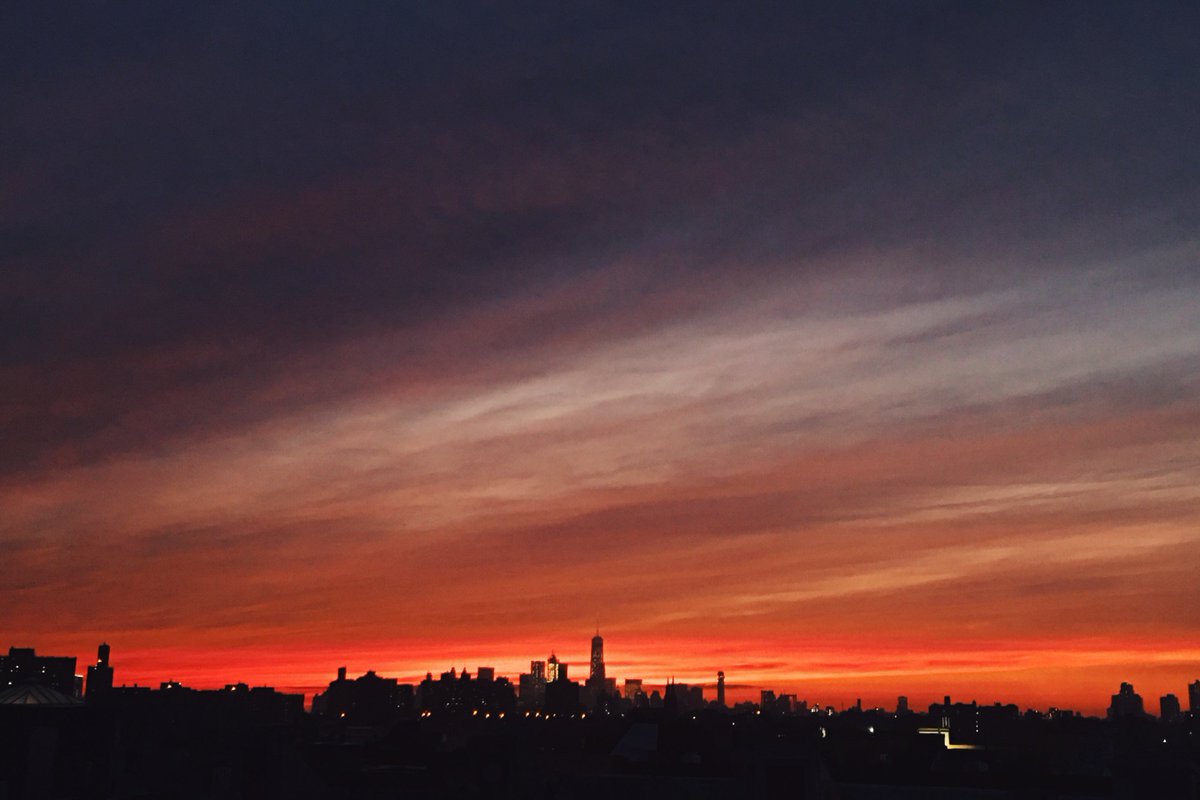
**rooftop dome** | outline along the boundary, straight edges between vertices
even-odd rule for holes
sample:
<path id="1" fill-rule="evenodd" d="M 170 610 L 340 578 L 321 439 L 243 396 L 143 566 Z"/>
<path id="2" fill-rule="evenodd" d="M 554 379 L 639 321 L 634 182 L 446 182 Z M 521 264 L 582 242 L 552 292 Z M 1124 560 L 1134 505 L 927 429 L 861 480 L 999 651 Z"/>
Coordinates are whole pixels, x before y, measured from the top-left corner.
<path id="1" fill-rule="evenodd" d="M 52 688 L 36 684 L 19 684 L 0 692 L 0 706 L 14 706 L 69 707 L 84 705 L 81 700 L 68 696 Z"/>

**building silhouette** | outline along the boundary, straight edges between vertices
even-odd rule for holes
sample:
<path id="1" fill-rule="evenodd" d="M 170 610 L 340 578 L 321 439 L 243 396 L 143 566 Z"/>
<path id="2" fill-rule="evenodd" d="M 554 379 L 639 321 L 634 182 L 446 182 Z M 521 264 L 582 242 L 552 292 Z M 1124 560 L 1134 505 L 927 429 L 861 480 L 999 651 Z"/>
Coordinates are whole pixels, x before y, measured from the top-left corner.
<path id="1" fill-rule="evenodd" d="M 384 678 L 371 671 L 353 680 L 346 679 L 346 667 L 339 667 L 336 679 L 329 684 L 325 692 L 315 695 L 312 704 L 313 713 L 330 719 L 343 720 L 350 724 L 372 725 L 385 723 L 413 710 L 415 706 L 413 686 L 406 684 L 399 684 L 395 678 Z"/>
<path id="2" fill-rule="evenodd" d="M 110 692 L 113 686 L 114 672 L 109 662 L 110 650 L 108 643 L 102 643 L 98 648 L 96 663 L 87 667 L 86 699 L 94 700 Z"/>
<path id="3" fill-rule="evenodd" d="M 722 708 L 726 707 L 725 678 L 725 673 L 722 671 L 718 671 L 717 676 L 717 693 L 716 702 L 718 706 Z"/>
<path id="4" fill-rule="evenodd" d="M 1145 715 L 1144 703 L 1140 695 L 1136 694 L 1132 684 L 1123 682 L 1120 686 L 1119 692 L 1111 697 L 1111 702 L 1107 714 L 1110 719 L 1115 719 L 1141 717 Z"/>
<path id="5" fill-rule="evenodd" d="M 692 714 L 702 709 L 704 704 L 702 687 L 679 683 L 671 679 L 665 689 L 665 694 L 663 700 L 663 707 L 669 715 L 681 715 Z"/>
<path id="6" fill-rule="evenodd" d="M 453 669 L 441 674 L 437 681 L 428 673 L 417 689 L 417 702 L 421 711 L 440 715 L 461 716 L 507 712 L 514 710 L 516 706 L 516 691 L 508 678 L 495 678 L 493 668 L 484 667 L 481 675 L 473 679 L 465 667 L 460 674 Z"/>
<path id="7" fill-rule="evenodd" d="M 589 675 L 585 683 L 586 692 L 584 697 L 585 703 L 589 710 L 599 711 L 606 709 L 612 696 L 616 691 L 615 681 L 609 681 L 606 676 L 603 647 L 603 640 L 598 631 L 591 641 L 591 654 L 589 668 Z"/>
<path id="8" fill-rule="evenodd" d="M 1188 685 L 1189 711 L 1195 715 L 1200 715 L 1200 679 Z"/>
<path id="9" fill-rule="evenodd" d="M 545 710 L 552 714 L 568 716 L 574 715 L 582 709 L 580 685 L 567 679 L 566 664 L 560 664 L 557 673 L 558 677 L 546 684 L 546 695 Z"/>
<path id="10" fill-rule="evenodd" d="M 545 696 L 547 681 L 546 661 L 532 660 L 530 666 L 530 672 L 519 675 L 518 683 L 518 691 L 521 704 L 528 709 L 541 709 L 545 704 Z"/>
<path id="11" fill-rule="evenodd" d="M 1165 722 L 1175 722 L 1179 720 L 1181 716 L 1181 706 L 1178 698 L 1174 693 L 1169 693 L 1160 697 L 1160 718 Z"/>
<path id="12" fill-rule="evenodd" d="M 69 697 L 76 697 L 79 693 L 75 673 L 76 657 L 37 656 L 34 648 L 24 648 L 10 647 L 7 657 L 0 655 L 0 689 L 23 684 L 36 684 L 54 689 Z"/>

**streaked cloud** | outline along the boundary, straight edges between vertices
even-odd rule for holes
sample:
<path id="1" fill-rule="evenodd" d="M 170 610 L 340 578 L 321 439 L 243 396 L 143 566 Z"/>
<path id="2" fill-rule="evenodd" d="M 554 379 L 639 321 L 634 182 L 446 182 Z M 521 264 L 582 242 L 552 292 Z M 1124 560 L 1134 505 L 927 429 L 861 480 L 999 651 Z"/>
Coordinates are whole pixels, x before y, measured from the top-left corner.
<path id="1" fill-rule="evenodd" d="M 564 34 L 565 19 L 508 11 L 486 26 L 452 7 L 368 18 L 339 11 L 196 9 L 177 19 L 151 7 L 124 11 L 154 36 L 103 19 L 95 32 L 24 12 L 15 28 L 67 27 L 40 58 L 57 69 L 7 78 L 25 100 L 1 135 L 0 210 L 5 212 L 0 358 L 0 586 L 12 643 L 85 653 L 97 637 L 112 640 L 130 679 L 216 680 L 221 664 L 285 686 L 319 683 L 339 659 L 404 675 L 486 658 L 511 671 L 555 646 L 572 659 L 598 619 L 623 674 L 697 680 L 726 664 L 732 681 L 797 686 L 843 701 L 857 684 L 880 697 L 983 686 L 997 697 L 1094 707 L 1120 678 L 1165 688 L 1194 666 L 1200 436 L 1200 336 L 1196 166 L 1179 158 L 1200 104 L 1171 61 L 1191 44 L 1175 25 L 1146 61 L 1125 40 L 1159 31 L 1160 12 L 1084 29 L 1046 9 L 1047 39 L 985 10 L 942 8 L 932 28 L 894 9 L 701 17 L 679 28 L 647 10 Z"/>

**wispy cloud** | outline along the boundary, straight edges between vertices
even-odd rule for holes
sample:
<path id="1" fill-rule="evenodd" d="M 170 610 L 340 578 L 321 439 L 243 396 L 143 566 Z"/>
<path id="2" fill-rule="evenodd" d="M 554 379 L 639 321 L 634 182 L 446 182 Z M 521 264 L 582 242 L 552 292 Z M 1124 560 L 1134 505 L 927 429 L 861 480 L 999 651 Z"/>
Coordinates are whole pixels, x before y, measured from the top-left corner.
<path id="1" fill-rule="evenodd" d="M 98 635 L 117 641 L 144 677 L 196 642 L 252 674 L 316 681 L 339 648 L 409 675 L 434 655 L 519 662 L 603 617 L 629 669 L 664 678 L 674 657 L 698 679 L 722 663 L 746 665 L 738 680 L 884 684 L 901 675 L 925 688 L 963 674 L 1032 695 L 1076 669 L 1089 671 L 1088 692 L 1143 663 L 1151 680 L 1178 679 L 1195 633 L 1196 504 L 1200 473 L 1200 336 L 1197 223 L 1200 177 L 1185 158 L 1197 122 L 1187 25 L 1164 26 L 1161 8 L 1079 28 L 1069 13 L 1041 10 L 1044 39 L 988 10 L 945 8 L 935 26 L 888 7 L 857 13 L 720 10 L 683 21 L 646 9 L 618 15 L 593 8 L 582 23 L 511 7 L 479 21 L 450 6 L 366 12 L 200 8 L 169 14 L 151 4 L 93 17 L 14 12 L 0 63 L 17 104 L 0 130 L 0 481 L 0 593 L 9 635 L 84 652 Z"/>

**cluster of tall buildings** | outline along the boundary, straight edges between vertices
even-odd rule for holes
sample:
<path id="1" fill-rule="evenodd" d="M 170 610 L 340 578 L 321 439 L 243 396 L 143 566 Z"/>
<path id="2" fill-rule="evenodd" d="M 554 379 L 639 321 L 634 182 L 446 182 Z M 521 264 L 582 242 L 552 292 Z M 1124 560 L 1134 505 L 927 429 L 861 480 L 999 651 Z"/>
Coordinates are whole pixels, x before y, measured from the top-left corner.
<path id="1" fill-rule="evenodd" d="M 517 687 L 520 703 L 523 707 L 532 710 L 551 709 L 565 711 L 579 707 L 595 710 L 604 708 L 620 697 L 615 679 L 607 676 L 604 655 L 604 642 L 598 631 L 591 641 L 589 673 L 582 686 L 570 680 L 568 664 L 562 662 L 553 652 L 546 661 L 534 660 L 530 662 L 530 672 L 519 675 Z"/>
<path id="2" fill-rule="evenodd" d="M 1148 715 L 1142 697 L 1134 691 L 1134 687 L 1129 683 L 1122 683 L 1117 694 L 1112 695 L 1107 716 L 1112 719 L 1134 718 Z M 1159 717 L 1166 722 L 1174 722 L 1181 718 L 1183 711 L 1179 698 L 1173 693 L 1167 693 L 1159 698 Z M 1188 711 L 1194 715 L 1200 715 L 1200 680 L 1188 684 Z"/>
<path id="3" fill-rule="evenodd" d="M 598 631 L 591 641 L 588 678 L 581 686 L 568 681 L 568 667 L 552 653 L 547 661 L 532 660 L 529 673 L 520 674 L 518 686 L 520 705 L 527 709 L 555 711 L 577 707 L 591 711 L 617 711 L 631 707 L 648 708 L 673 708 L 682 712 L 695 711 L 705 706 L 702 687 L 677 683 L 671 678 L 661 693 L 655 689 L 647 693 L 642 678 L 626 678 L 619 690 L 615 677 L 608 676 L 604 656 L 604 640 Z M 718 672 L 716 705 L 725 705 L 724 673 Z"/>
<path id="4" fill-rule="evenodd" d="M 569 665 L 552 652 L 546 660 L 531 660 L 529 671 L 519 675 L 515 684 L 506 678 L 496 676 L 493 667 L 480 666 L 473 676 L 467 668 L 451 669 L 436 676 L 430 672 L 416 685 L 398 684 L 396 680 L 378 677 L 373 671 L 354 679 L 347 678 L 345 667 L 339 669 L 336 680 L 314 698 L 312 708 L 316 715 L 355 724 L 368 724 L 390 715 L 417 714 L 502 716 L 514 712 L 541 715 L 580 716 L 589 713 L 618 713 L 637 708 L 659 708 L 680 713 L 693 713 L 711 705 L 725 705 L 724 672 L 718 673 L 716 703 L 706 702 L 702 687 L 669 681 L 661 692 L 656 689 L 647 691 L 641 679 L 627 678 L 619 689 L 616 679 L 607 674 L 602 636 L 597 632 L 591 641 L 588 675 L 581 683 L 571 679 Z"/>

